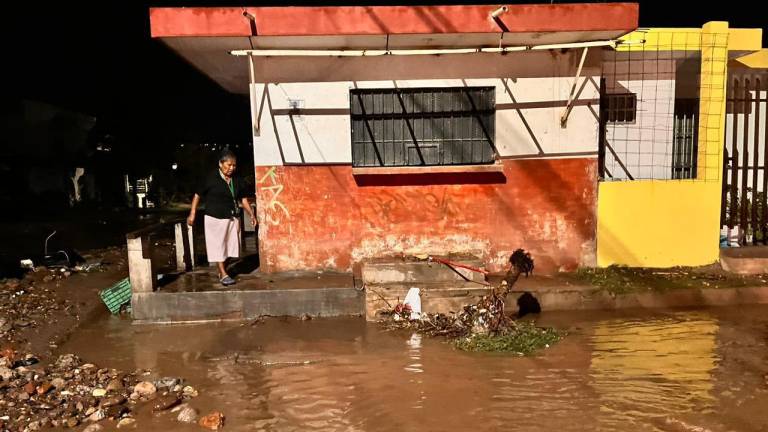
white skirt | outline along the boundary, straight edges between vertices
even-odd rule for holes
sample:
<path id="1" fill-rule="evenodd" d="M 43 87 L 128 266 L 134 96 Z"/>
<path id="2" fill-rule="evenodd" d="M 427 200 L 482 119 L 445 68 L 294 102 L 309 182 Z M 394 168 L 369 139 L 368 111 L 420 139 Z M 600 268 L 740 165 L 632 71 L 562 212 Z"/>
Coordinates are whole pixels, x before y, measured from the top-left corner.
<path id="1" fill-rule="evenodd" d="M 217 262 L 223 262 L 228 258 L 238 258 L 240 255 L 240 232 L 239 219 L 235 218 L 225 219 L 220 219 L 205 215 L 204 220 L 205 239 L 208 261 L 212 263 Z"/>

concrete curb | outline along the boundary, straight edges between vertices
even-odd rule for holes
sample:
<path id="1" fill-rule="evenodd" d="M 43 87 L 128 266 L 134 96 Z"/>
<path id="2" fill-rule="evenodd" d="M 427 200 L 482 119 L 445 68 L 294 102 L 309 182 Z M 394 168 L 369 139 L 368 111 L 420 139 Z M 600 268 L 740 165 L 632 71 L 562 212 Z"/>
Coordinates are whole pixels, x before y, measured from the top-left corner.
<path id="1" fill-rule="evenodd" d="M 582 287 L 566 286 L 564 287 L 552 287 L 545 290 L 529 290 L 539 301 L 543 311 L 592 310 L 604 310 L 634 308 L 663 308 L 686 307 L 727 306 L 755 304 L 768 304 L 768 286 L 741 287 L 735 288 L 704 288 L 676 289 L 662 292 L 656 291 L 639 292 L 623 294 L 612 294 L 604 290 L 593 287 Z M 512 290 L 510 296 L 515 298 L 527 290 Z"/>

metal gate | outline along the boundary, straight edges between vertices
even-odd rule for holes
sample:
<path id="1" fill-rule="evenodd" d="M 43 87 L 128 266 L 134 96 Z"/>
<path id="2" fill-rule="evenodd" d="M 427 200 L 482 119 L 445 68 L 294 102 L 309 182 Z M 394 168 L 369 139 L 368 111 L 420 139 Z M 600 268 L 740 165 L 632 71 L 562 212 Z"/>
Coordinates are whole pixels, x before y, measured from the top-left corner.
<path id="1" fill-rule="evenodd" d="M 739 245 L 758 244 L 768 245 L 768 207 L 766 203 L 766 191 L 768 191 L 768 175 L 766 175 L 766 157 L 768 153 L 768 129 L 766 125 L 766 115 L 768 111 L 768 70 L 756 70 L 732 71 L 728 78 L 723 179 L 721 218 L 721 226 L 726 226 L 731 229 L 738 227 Z"/>

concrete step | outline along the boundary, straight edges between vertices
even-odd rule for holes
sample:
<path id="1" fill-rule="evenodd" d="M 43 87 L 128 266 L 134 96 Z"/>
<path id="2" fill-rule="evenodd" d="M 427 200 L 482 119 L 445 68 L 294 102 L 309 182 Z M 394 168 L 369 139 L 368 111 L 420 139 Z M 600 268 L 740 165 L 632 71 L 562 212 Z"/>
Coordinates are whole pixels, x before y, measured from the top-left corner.
<path id="1" fill-rule="evenodd" d="M 339 287 L 310 288 L 302 289 L 228 290 L 182 292 L 165 292 L 133 293 L 132 298 L 132 315 L 135 320 L 149 322 L 185 322 L 219 320 L 237 320 L 254 319 L 260 316 L 288 316 L 299 317 L 305 314 L 315 317 L 360 316 L 364 311 L 364 293 L 352 287 Z"/>
<path id="2" fill-rule="evenodd" d="M 762 246 L 753 246 L 751 247 L 729 248 L 721 248 L 720 257 L 720 262 L 723 269 L 727 271 L 739 274 L 750 275 L 764 274 L 768 273 L 768 247 Z"/>
<path id="3" fill-rule="evenodd" d="M 485 278 L 484 274 L 457 267 L 453 269 L 446 265 L 437 262 L 421 261 L 411 261 L 399 259 L 383 259 L 373 261 L 363 262 L 361 270 L 362 280 L 366 284 L 413 283 L 431 283 L 449 281 L 469 281 L 482 282 Z M 464 258 L 462 259 L 450 259 L 451 261 L 478 268 L 484 268 L 484 263 L 476 258 Z"/>

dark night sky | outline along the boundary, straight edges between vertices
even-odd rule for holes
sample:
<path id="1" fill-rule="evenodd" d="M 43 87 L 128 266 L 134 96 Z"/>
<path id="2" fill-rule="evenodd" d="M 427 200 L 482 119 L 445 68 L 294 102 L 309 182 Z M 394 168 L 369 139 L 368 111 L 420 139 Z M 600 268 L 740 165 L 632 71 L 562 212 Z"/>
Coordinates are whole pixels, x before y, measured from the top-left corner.
<path id="1" fill-rule="evenodd" d="M 215 6 L 216 2 L 185 1 L 151 2 L 131 1 L 109 6 L 79 6 L 70 2 L 60 2 L 56 5 L 30 5 L 34 10 L 16 12 L 12 39 L 4 40 L 14 53 L 4 69 L 11 72 L 12 79 L 4 81 L 8 87 L 3 93 L 49 102 L 94 115 L 115 133 L 133 140 L 157 143 L 176 143 L 188 140 L 196 142 L 248 142 L 248 104 L 244 98 L 228 94 L 161 44 L 149 38 L 148 7 L 153 6 Z M 709 20 L 726 20 L 736 27 L 768 27 L 767 20 L 745 1 L 743 6 L 727 8 L 702 1 L 694 3 L 675 2 L 675 9 L 670 9 L 671 2 L 641 2 L 641 26 L 699 26 Z M 280 5 L 361 4 L 337 1 L 333 2 L 271 2 Z M 252 1 L 243 3 L 250 6 L 265 5 L 270 3 Z M 365 2 L 365 4 L 386 4 L 382 2 Z M 441 1 L 446 4 L 463 2 Z"/>

